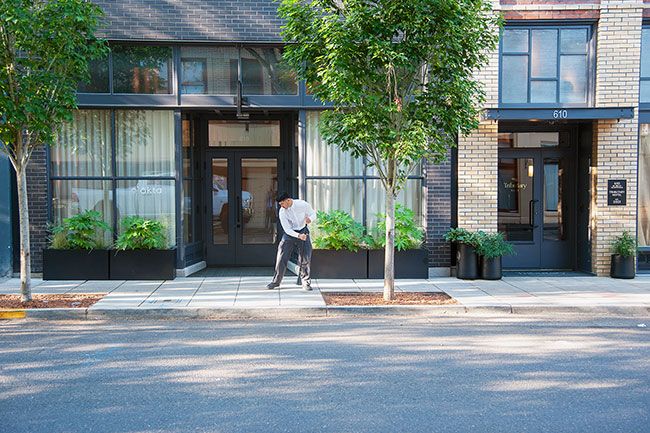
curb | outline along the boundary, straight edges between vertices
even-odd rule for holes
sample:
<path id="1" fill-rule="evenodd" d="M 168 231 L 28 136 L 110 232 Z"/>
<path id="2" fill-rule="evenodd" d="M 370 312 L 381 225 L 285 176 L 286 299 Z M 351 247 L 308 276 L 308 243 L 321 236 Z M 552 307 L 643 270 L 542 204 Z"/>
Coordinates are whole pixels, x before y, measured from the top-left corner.
<path id="1" fill-rule="evenodd" d="M 415 305 L 411 306 L 354 306 L 259 308 L 107 308 L 63 308 L 12 310 L 0 311 L 0 319 L 19 319 L 30 318 L 54 320 L 164 319 L 216 319 L 223 320 L 262 319 L 266 320 L 279 319 L 303 319 L 348 317 L 433 317 L 471 315 L 532 315 L 585 314 L 609 316 L 639 316 L 650 317 L 650 306 L 549 306 L 535 305 L 521 306 L 499 305 L 474 306 L 454 305 L 426 306 Z"/>

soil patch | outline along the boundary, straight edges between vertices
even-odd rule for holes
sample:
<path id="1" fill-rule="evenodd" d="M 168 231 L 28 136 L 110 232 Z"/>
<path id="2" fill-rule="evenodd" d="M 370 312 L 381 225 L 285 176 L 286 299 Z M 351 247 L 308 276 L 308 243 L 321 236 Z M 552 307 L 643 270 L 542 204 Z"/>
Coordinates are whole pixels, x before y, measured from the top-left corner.
<path id="1" fill-rule="evenodd" d="M 358 305 L 362 306 L 385 305 L 445 305 L 456 304 L 457 301 L 445 293 L 441 292 L 419 292 L 395 293 L 395 299 L 391 301 L 384 301 L 382 292 L 373 293 L 354 293 L 330 292 L 322 294 L 327 305 L 338 306 L 354 306 Z"/>
<path id="2" fill-rule="evenodd" d="M 36 294 L 32 295 L 32 301 L 24 303 L 20 302 L 20 295 L 0 295 L 0 309 L 55 308 L 86 308 L 94 304 L 105 296 L 105 294 L 86 294 L 80 293 L 78 294 Z"/>

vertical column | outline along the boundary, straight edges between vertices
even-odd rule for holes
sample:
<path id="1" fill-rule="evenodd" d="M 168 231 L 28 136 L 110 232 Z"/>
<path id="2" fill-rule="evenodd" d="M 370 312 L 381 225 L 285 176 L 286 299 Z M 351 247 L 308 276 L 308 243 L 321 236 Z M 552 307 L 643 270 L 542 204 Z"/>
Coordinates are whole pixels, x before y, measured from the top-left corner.
<path id="1" fill-rule="evenodd" d="M 458 137 L 458 226 L 470 230 L 497 231 L 498 205 L 498 122 L 490 120 L 482 120 L 477 130 L 466 136 Z M 499 67 L 498 48 L 489 53 L 489 63 L 478 72 L 476 78 L 483 84 L 486 95 L 485 107 L 498 107 Z M 498 2 L 494 2 L 494 8 L 498 9 Z"/>
<path id="2" fill-rule="evenodd" d="M 451 253 L 449 243 L 444 240 L 444 236 L 451 224 L 451 207 L 452 203 L 451 188 L 451 163 L 449 159 L 441 164 L 436 164 L 427 162 L 425 166 L 426 184 L 426 244 L 429 251 L 429 265 L 434 268 L 449 268 L 451 264 Z M 440 273 L 443 275 L 449 275 L 448 270 Z"/>
<path id="3" fill-rule="evenodd" d="M 47 150 L 45 146 L 41 145 L 34 149 L 27 167 L 27 188 L 29 211 L 31 258 L 32 273 L 38 273 L 42 272 L 42 250 L 47 246 L 48 198 L 48 187 Z"/>
<path id="4" fill-rule="evenodd" d="M 599 120 L 595 126 L 592 168 L 592 183 L 593 187 L 591 235 L 593 271 L 600 276 L 609 275 L 609 270 L 612 240 L 625 229 L 636 234 L 637 186 L 638 118 L 633 119 Z M 596 101 L 596 107 L 638 107 L 642 13 L 642 3 L 634 1 L 610 0 L 603 0 L 597 35 Z M 607 197 L 608 180 L 627 180 L 627 200 L 625 206 L 608 206 Z"/>

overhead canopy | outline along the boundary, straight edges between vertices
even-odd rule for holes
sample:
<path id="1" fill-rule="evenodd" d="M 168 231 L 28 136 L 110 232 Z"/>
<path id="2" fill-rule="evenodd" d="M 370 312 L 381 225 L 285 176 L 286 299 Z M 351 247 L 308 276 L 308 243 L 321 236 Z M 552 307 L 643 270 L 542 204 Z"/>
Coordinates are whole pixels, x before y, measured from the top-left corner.
<path id="1" fill-rule="evenodd" d="M 630 119 L 634 118 L 634 109 L 631 107 L 614 107 L 610 108 L 515 108 L 487 109 L 485 112 L 485 119 L 496 120 L 586 120 L 609 119 Z"/>

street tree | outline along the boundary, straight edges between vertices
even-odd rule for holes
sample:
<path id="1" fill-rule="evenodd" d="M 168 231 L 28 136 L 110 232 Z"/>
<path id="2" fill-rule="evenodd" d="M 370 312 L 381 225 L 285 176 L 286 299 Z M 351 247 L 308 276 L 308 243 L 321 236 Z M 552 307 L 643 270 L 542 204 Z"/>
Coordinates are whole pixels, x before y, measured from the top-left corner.
<path id="1" fill-rule="evenodd" d="M 384 299 L 389 300 L 394 298 L 394 257 L 395 201 L 409 174 L 424 158 L 438 163 L 446 159 L 459 134 L 467 134 L 478 126 L 480 108 L 484 100 L 484 93 L 474 73 L 487 63 L 489 52 L 496 48 L 502 19 L 494 13 L 488 0 L 282 0 L 278 13 L 285 21 L 281 34 L 288 45 L 283 56 L 317 98 L 332 104 L 333 108 L 323 113 L 321 123 L 322 135 L 326 142 L 367 160 L 369 165 L 374 166 L 385 190 L 386 223 Z"/>
<path id="2" fill-rule="evenodd" d="M 31 260 L 26 170 L 32 153 L 38 146 L 54 143 L 56 133 L 62 123 L 71 119 L 73 111 L 76 107 L 76 90 L 80 81 L 89 81 L 88 61 L 104 56 L 108 49 L 106 43 L 95 36 L 102 10 L 88 0 L 1 0 L 0 8 L 0 147 L 7 155 L 16 173 L 19 214 L 21 298 L 23 302 L 31 300 Z"/>

